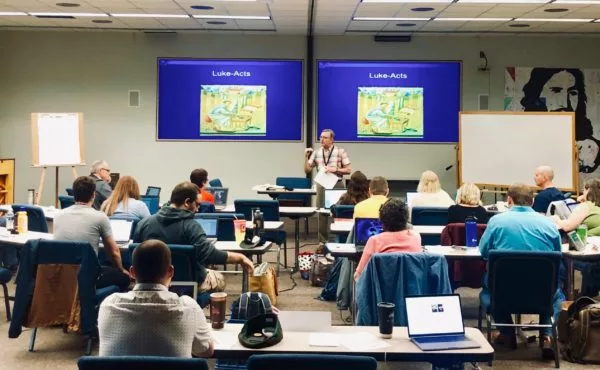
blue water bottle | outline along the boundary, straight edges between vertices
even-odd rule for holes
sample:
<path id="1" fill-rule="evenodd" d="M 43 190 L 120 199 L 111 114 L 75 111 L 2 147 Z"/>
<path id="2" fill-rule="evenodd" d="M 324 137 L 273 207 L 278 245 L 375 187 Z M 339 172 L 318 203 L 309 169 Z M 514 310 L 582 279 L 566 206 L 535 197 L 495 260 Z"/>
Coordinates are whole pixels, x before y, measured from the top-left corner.
<path id="1" fill-rule="evenodd" d="M 465 239 L 467 248 L 468 247 L 475 247 L 478 245 L 477 232 L 477 219 L 474 217 L 470 217 L 465 220 L 465 226 L 466 237 Z"/>

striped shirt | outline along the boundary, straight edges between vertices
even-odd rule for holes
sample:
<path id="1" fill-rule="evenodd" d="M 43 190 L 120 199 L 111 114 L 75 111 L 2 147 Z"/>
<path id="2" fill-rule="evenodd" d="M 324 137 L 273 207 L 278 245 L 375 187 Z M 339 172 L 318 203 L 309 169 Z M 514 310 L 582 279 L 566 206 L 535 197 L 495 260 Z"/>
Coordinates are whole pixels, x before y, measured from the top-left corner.
<path id="1" fill-rule="evenodd" d="M 325 167 L 335 167 L 339 169 L 349 166 L 351 162 L 345 150 L 342 148 L 335 146 L 333 146 L 331 150 L 327 150 L 322 147 L 314 151 L 308 160 L 307 164 L 312 167 L 316 165 L 318 170 Z"/>

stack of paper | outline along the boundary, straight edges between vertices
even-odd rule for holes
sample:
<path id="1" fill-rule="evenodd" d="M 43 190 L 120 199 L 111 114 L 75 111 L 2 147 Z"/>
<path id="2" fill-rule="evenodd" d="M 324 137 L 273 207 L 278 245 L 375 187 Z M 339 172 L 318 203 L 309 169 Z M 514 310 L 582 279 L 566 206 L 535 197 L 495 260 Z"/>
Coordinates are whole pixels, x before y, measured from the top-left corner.
<path id="1" fill-rule="evenodd" d="M 340 341 L 338 335 L 333 333 L 310 333 L 309 338 L 309 346 L 324 347 L 336 347 L 340 346 Z"/>
<path id="2" fill-rule="evenodd" d="M 340 335 L 340 340 L 342 345 L 350 350 L 350 351 L 359 352 L 370 350 L 385 348 L 390 346 L 389 342 L 383 340 L 370 333 L 364 332 L 361 332 L 344 335 Z"/>

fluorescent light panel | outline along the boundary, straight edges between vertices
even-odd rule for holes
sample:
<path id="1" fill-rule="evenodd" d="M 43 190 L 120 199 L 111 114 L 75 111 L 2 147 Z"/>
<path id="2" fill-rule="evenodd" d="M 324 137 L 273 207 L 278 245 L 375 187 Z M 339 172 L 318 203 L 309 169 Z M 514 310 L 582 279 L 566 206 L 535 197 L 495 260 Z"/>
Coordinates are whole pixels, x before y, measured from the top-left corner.
<path id="1" fill-rule="evenodd" d="M 362 0 L 363 3 L 427 3 L 425 4 L 434 3 L 450 3 L 454 0 Z"/>
<path id="2" fill-rule="evenodd" d="M 189 18 L 189 15 L 183 14 L 157 14 L 137 13 L 113 13 L 110 15 L 114 17 L 133 18 Z"/>
<path id="3" fill-rule="evenodd" d="M 108 14 L 104 13 L 82 13 L 60 12 L 31 12 L 29 14 L 32 16 L 62 17 L 108 17 Z"/>
<path id="4" fill-rule="evenodd" d="M 436 18 L 433 20 L 438 21 L 453 21 L 474 22 L 479 21 L 486 22 L 506 22 L 511 20 L 514 18 Z"/>
<path id="5" fill-rule="evenodd" d="M 248 20 L 271 20 L 270 16 L 245 16 L 225 15 L 191 15 L 195 18 L 200 19 L 227 19 Z"/>
<path id="6" fill-rule="evenodd" d="M 24 12 L 0 12 L 0 16 L 27 16 L 28 14 Z"/>
<path id="7" fill-rule="evenodd" d="M 591 5 L 600 5 L 600 1 L 596 0 L 595 1 L 587 0 L 557 0 L 553 3 L 556 4 L 571 4 L 578 5 L 576 4 Z"/>
<path id="8" fill-rule="evenodd" d="M 593 21 L 593 19 L 585 19 L 565 18 L 517 18 L 513 21 L 520 22 L 563 22 L 584 23 Z"/>
<path id="9" fill-rule="evenodd" d="M 477 3 L 486 4 L 495 3 L 516 4 L 543 4 L 548 3 L 551 1 L 549 0 L 497 0 L 493 1 L 479 0 L 459 0 L 456 2 L 461 3 Z"/>
<path id="10" fill-rule="evenodd" d="M 355 21 L 428 21 L 432 18 L 426 17 L 428 18 L 410 18 L 388 17 L 353 17 L 354 22 Z"/>

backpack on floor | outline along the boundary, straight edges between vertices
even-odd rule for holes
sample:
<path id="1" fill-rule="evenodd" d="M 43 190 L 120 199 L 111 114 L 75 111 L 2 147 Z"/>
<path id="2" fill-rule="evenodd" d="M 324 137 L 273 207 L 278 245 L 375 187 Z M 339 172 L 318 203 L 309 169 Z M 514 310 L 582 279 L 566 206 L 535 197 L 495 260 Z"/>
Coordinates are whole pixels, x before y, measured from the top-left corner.
<path id="1" fill-rule="evenodd" d="M 565 333 L 560 333 L 561 341 L 563 342 L 562 353 L 564 359 L 571 362 L 582 363 L 600 363 L 600 303 L 589 297 L 582 297 L 569 306 L 566 324 L 562 328 Z"/>

